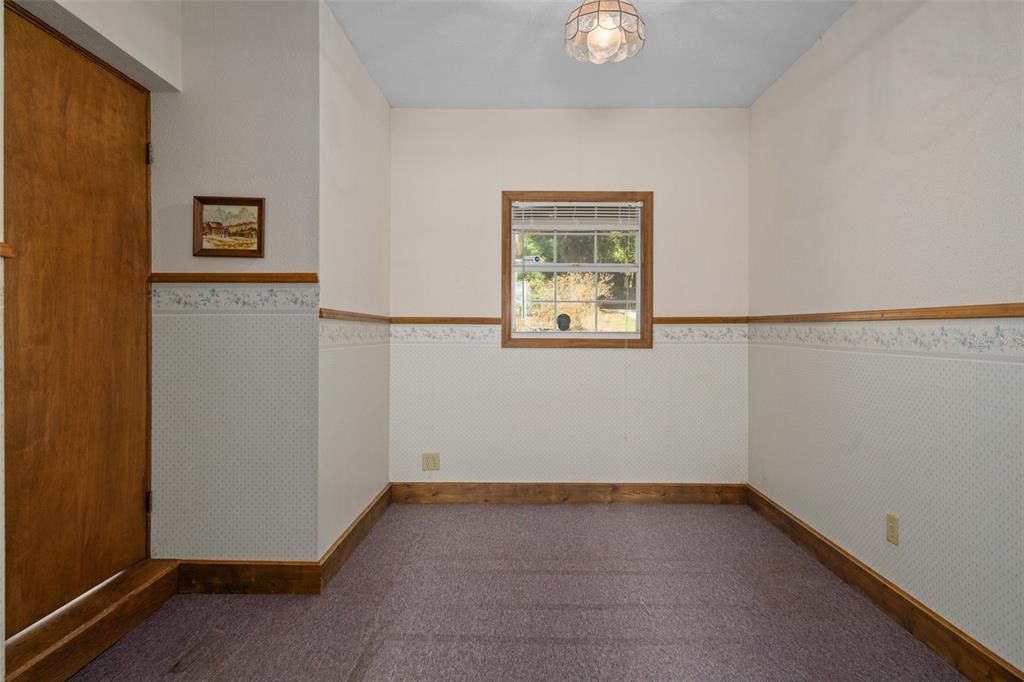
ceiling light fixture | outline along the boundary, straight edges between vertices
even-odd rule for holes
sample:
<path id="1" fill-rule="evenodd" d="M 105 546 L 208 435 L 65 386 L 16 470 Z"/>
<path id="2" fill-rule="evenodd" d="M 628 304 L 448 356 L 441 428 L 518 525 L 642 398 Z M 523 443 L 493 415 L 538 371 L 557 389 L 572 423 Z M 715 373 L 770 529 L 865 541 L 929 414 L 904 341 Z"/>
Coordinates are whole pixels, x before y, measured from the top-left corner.
<path id="1" fill-rule="evenodd" d="M 632 3 L 619 0 L 594 0 L 580 4 L 569 16 L 565 25 L 565 48 L 567 53 L 578 61 L 599 64 L 622 61 L 637 54 L 644 46 L 646 31 L 644 22 Z"/>

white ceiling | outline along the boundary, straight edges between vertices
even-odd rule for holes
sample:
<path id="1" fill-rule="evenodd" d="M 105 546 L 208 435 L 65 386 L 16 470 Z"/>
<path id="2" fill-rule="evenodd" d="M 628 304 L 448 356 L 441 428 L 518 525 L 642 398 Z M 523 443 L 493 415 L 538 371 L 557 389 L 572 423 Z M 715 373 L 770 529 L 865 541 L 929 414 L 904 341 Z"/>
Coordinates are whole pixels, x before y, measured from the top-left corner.
<path id="1" fill-rule="evenodd" d="M 636 5 L 647 24 L 647 44 L 639 55 L 622 63 L 597 66 L 574 61 L 563 52 L 563 25 L 576 0 L 328 0 L 333 12 L 392 107 L 461 108 L 747 107 L 773 82 L 853 3 L 847 0 L 637 0 Z"/>

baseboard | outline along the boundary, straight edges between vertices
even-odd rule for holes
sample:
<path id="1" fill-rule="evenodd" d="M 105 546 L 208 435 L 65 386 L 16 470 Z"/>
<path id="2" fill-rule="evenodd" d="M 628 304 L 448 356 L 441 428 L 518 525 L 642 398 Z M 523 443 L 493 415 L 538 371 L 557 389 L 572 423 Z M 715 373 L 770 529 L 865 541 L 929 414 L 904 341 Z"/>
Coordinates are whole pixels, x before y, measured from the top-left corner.
<path id="1" fill-rule="evenodd" d="M 391 484 L 392 502 L 397 503 L 555 504 L 568 503 L 684 503 L 707 504 L 746 504 L 747 485 L 743 484 L 679 483 L 495 483 L 473 482 L 402 482 Z"/>
<path id="2" fill-rule="evenodd" d="M 177 562 L 165 560 L 144 560 L 131 567 L 102 587 L 54 616 L 16 637 L 6 647 L 6 680 L 64 680 L 72 675 L 156 611 L 177 589 Z"/>
<path id="3" fill-rule="evenodd" d="M 809 550 L 822 564 L 870 598 L 878 607 L 968 678 L 972 680 L 991 680 L 1024 681 L 1024 673 L 972 638 L 783 508 L 752 486 L 748 486 L 748 504 L 771 523 L 787 534 L 793 541 Z"/>
<path id="4" fill-rule="evenodd" d="M 182 560 L 179 567 L 177 591 L 183 593 L 279 594 L 320 594 L 320 562 L 229 561 Z"/>
<path id="5" fill-rule="evenodd" d="M 339 538 L 325 553 L 319 561 L 321 586 L 325 587 L 352 554 L 355 549 L 366 536 L 390 504 L 392 499 L 392 487 L 389 483 L 382 490 L 367 506 L 348 527 Z"/>
<path id="6" fill-rule="evenodd" d="M 387 484 L 363 510 L 319 560 L 306 562 L 270 561 L 180 560 L 178 574 L 178 593 L 288 594 L 319 594 L 366 536 L 391 502 L 391 485 Z"/>

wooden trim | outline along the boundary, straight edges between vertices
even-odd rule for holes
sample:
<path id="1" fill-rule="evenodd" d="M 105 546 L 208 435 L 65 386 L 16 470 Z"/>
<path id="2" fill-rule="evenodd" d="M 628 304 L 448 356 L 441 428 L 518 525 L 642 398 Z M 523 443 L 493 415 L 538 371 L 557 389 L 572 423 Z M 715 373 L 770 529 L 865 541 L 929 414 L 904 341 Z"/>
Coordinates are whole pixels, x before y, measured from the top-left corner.
<path id="1" fill-rule="evenodd" d="M 349 558 L 357 547 L 367 535 L 391 503 L 391 486 L 389 482 L 346 529 L 338 539 L 324 554 L 320 560 L 320 573 L 321 587 L 325 587 Z"/>
<path id="2" fill-rule="evenodd" d="M 599 191 L 502 191 L 501 259 L 501 347 L 531 348 L 653 348 L 653 233 L 654 203 L 653 192 L 647 191 L 608 192 Z M 512 203 L 516 201 L 557 201 L 612 202 L 643 201 L 643 215 L 641 227 L 641 280 L 640 337 L 636 339 L 564 338 L 512 338 L 511 270 Z"/>
<path id="3" fill-rule="evenodd" d="M 749 316 L 750 323 L 802 323 L 825 322 L 906 320 L 959 319 L 1024 317 L 1024 303 L 991 304 L 890 309 L 838 312 Z"/>
<path id="4" fill-rule="evenodd" d="M 177 592 L 182 593 L 281 594 L 320 594 L 320 562 L 229 561 L 182 560 L 179 566 Z"/>
<path id="5" fill-rule="evenodd" d="M 392 482 L 391 491 L 392 503 L 502 503 L 525 504 L 598 503 L 688 503 L 711 504 L 746 504 L 746 484 L 626 483 L 497 483 L 475 482 Z"/>
<path id="6" fill-rule="evenodd" d="M 868 596 L 878 607 L 968 678 L 972 680 L 1024 680 L 1024 673 L 972 638 L 792 514 L 752 486 L 748 486 L 748 505 L 785 533 L 795 542 L 809 550 L 824 566 Z"/>
<path id="7" fill-rule="evenodd" d="M 744 316 L 656 316 L 652 318 L 653 325 L 684 325 L 816 322 L 907 320 L 922 319 L 964 319 L 981 318 L 1024 317 L 1024 303 L 961 306 L 824 313 L 785 315 Z M 385 316 L 320 308 L 320 317 L 326 319 L 386 322 L 394 324 L 443 325 L 498 325 L 502 323 L 502 317 Z M 621 340 L 604 340 L 605 347 L 624 347 Z M 562 339 L 568 343 L 562 345 L 573 347 L 574 339 Z"/>
<path id="8" fill-rule="evenodd" d="M 319 308 L 319 315 L 320 319 L 340 320 L 367 322 L 385 323 L 386 324 L 391 322 L 391 318 L 387 316 L 338 310 L 326 308 Z"/>
<path id="9" fill-rule="evenodd" d="M 685 316 L 681 317 L 654 317 L 654 325 L 688 325 L 711 324 L 747 324 L 751 318 L 745 316 Z"/>
<path id="10" fill-rule="evenodd" d="M 4 242 L 0 241 L 0 258 L 10 258 L 14 257 L 14 251 L 12 246 Z"/>
<path id="11" fill-rule="evenodd" d="M 88 51 L 54 28 L 44 22 L 38 17 L 11 0 L 4 0 L 4 8 L 11 11 L 61 42 L 134 88 L 148 95 L 150 91 L 145 87 L 116 68 Z"/>
<path id="12" fill-rule="evenodd" d="M 440 317 L 418 316 L 399 316 L 390 318 L 391 324 L 443 325 L 501 325 L 501 317 Z"/>
<path id="13" fill-rule="evenodd" d="M 46 680 L 67 679 L 152 614 L 175 593 L 177 586 L 177 562 L 165 560 L 144 560 L 126 570 L 112 581 L 73 605 L 12 639 L 5 647 L 7 680 Z"/>
<path id="14" fill-rule="evenodd" d="M 151 273 L 149 277 L 149 283 L 319 283 L 318 274 L 310 272 L 288 273 L 260 273 L 238 272 L 210 273 L 197 273 L 180 272 L 176 273 Z"/>

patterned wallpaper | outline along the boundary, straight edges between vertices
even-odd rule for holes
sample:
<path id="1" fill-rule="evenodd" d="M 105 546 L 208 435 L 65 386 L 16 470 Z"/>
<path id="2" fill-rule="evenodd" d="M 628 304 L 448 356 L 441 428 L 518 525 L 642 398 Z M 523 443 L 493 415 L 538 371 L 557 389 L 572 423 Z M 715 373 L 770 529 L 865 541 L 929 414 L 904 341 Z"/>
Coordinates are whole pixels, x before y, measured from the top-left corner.
<path id="1" fill-rule="evenodd" d="M 886 322 L 788 325 L 756 324 L 751 329 L 751 341 L 756 344 L 768 344 L 868 351 L 880 351 L 978 358 L 1024 358 L 1024 324 L 1014 319 L 979 320 L 947 320 L 900 322 Z"/>
<path id="2" fill-rule="evenodd" d="M 1024 497 L 1024 319 L 751 326 L 750 355 L 750 483 L 975 638 L 1019 667 L 1024 662 Z M 888 511 L 900 516 L 900 545 L 886 543 L 883 518 Z"/>
<path id="3" fill-rule="evenodd" d="M 501 349 L 499 326 L 391 325 L 316 320 L 316 287 L 154 287 L 154 556 L 285 559 L 315 559 L 387 480 L 749 482 L 1017 666 L 1024 662 L 1024 510 L 1019 491 L 1024 485 L 1024 320 L 986 320 L 763 325 L 657 325 L 654 350 Z M 901 544 L 895 548 L 884 540 L 884 513 L 900 514 Z M 440 472 L 421 472 L 420 452 L 442 452 Z M 231 352 L 242 342 L 247 353 Z"/>
<path id="4" fill-rule="evenodd" d="M 231 285 L 157 285 L 153 287 L 152 548 L 153 557 L 286 560 L 317 559 L 317 417 L 318 403 L 317 310 L 318 290 L 315 285 Z"/>
<path id="5" fill-rule="evenodd" d="M 317 552 L 321 556 L 388 482 L 389 371 L 390 367 L 389 330 L 386 324 L 331 320 L 319 320 L 319 433 L 317 486 L 318 498 Z"/>
<path id="6" fill-rule="evenodd" d="M 653 350 L 585 349 L 502 349 L 499 326 L 448 325 L 391 325 L 391 480 L 528 481 L 745 482 L 747 457 L 747 355 L 745 326 L 658 326 Z M 439 451 L 443 461 L 440 472 L 422 472 L 420 453 Z"/>

